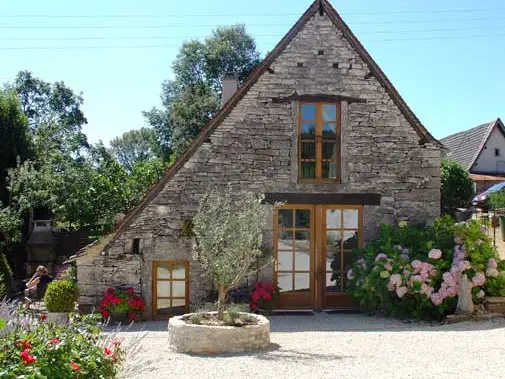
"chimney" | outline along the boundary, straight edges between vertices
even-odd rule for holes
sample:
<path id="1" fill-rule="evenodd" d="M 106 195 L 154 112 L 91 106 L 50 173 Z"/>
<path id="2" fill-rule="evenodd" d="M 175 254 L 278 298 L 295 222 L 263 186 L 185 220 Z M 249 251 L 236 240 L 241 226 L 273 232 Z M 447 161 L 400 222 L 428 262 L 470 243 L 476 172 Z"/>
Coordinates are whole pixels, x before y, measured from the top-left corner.
<path id="1" fill-rule="evenodd" d="M 222 81 L 222 88 L 221 105 L 224 106 L 224 105 L 235 93 L 238 87 L 239 83 L 238 78 L 238 74 L 231 72 L 227 72 L 229 73 L 224 74 Z"/>

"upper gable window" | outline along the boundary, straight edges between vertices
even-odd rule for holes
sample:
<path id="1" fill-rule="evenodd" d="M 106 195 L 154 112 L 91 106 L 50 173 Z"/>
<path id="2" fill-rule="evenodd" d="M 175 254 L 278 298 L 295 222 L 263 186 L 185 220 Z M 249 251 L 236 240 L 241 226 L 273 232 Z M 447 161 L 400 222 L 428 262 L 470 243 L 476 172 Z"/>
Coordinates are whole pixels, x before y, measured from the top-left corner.
<path id="1" fill-rule="evenodd" d="M 305 182 L 335 182 L 340 180 L 340 103 L 311 102 L 309 103 L 302 102 L 299 107 L 298 128 L 298 168 L 300 181 Z"/>

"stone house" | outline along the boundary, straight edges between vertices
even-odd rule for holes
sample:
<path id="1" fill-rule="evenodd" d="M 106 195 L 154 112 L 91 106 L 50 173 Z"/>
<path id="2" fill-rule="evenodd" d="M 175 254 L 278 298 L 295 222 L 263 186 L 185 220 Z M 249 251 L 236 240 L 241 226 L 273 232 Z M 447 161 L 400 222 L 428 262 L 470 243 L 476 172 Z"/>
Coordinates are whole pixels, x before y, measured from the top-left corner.
<path id="1" fill-rule="evenodd" d="M 475 185 L 476 193 L 481 193 L 493 185 L 500 182 L 505 181 L 505 126 L 498 117 L 496 120 L 474 127 L 470 129 L 447 136 L 441 140 L 449 152 L 446 157 L 458 163 L 470 173 L 470 178 L 474 181 Z"/>
<path id="2" fill-rule="evenodd" d="M 199 200 L 209 187 L 229 184 L 235 188 L 265 194 L 269 215 L 265 225 L 265 244 L 273 253 L 276 264 L 262 274 L 278 282 L 282 293 L 276 307 L 280 309 L 336 309 L 353 307 L 344 291 L 346 270 L 352 260 L 352 250 L 375 236 L 381 223 L 395 224 L 401 221 L 423 223 L 438 217 L 440 208 L 440 161 L 443 147 L 422 125 L 381 70 L 327 0 L 316 0 L 243 84 L 238 87 L 228 77 L 223 86 L 226 102 L 216 116 L 206 125 L 187 150 L 165 173 L 136 209 L 123 219 L 113 233 L 75 255 L 82 304 L 96 303 L 107 286 L 130 285 L 142 294 L 148 305 L 148 317 L 159 318 L 186 312 L 212 289 L 202 278 L 198 263 L 192 259 L 192 240 L 181 235 L 182 226 L 196 214 Z M 285 203 L 282 207 L 273 206 L 280 201 Z M 230 97 L 226 90 L 231 88 L 234 92 Z"/>

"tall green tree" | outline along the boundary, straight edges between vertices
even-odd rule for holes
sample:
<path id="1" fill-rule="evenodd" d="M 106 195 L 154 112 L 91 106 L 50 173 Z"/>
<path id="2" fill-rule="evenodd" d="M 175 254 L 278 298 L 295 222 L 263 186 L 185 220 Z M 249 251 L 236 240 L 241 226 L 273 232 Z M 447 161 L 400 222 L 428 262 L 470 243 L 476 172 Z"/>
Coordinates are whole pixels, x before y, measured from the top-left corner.
<path id="1" fill-rule="evenodd" d="M 22 161 L 30 157 L 31 153 L 31 145 L 28 133 L 28 124 L 26 116 L 22 112 L 19 102 L 14 94 L 6 91 L 0 91 L 0 202 L 8 203 L 8 194 L 6 186 L 7 170 L 17 165 L 18 159 Z"/>
<path id="2" fill-rule="evenodd" d="M 132 172 L 133 168 L 136 163 L 150 161 L 159 158 L 162 154 L 156 139 L 156 134 L 154 130 L 150 128 L 143 128 L 136 130 L 132 130 L 123 134 L 119 137 L 114 138 L 110 143 L 110 153 L 128 172 Z"/>
<path id="3" fill-rule="evenodd" d="M 449 160 L 443 160 L 441 163 L 441 206 L 443 214 L 451 214 L 456 211 L 457 208 L 465 208 L 471 205 L 471 201 L 474 194 L 474 188 L 473 183 L 469 176 L 468 172 L 461 166 L 457 163 Z"/>
<path id="4" fill-rule="evenodd" d="M 62 82 L 48 83 L 36 77 L 29 71 L 20 71 L 13 84 L 7 86 L 16 93 L 20 101 L 22 110 L 28 119 L 29 129 L 34 145 L 37 154 L 41 157 L 54 152 L 67 155 L 77 155 L 88 146 L 87 138 L 82 131 L 82 126 L 88 123 L 81 109 L 83 102 L 82 94 L 77 94 Z"/>
<path id="5" fill-rule="evenodd" d="M 229 27 L 221 27 L 214 30 L 210 37 L 206 38 L 203 42 L 195 40 L 183 44 L 173 65 L 174 79 L 165 81 L 162 85 L 162 108 L 144 112 L 146 119 L 156 132 L 158 143 L 162 146 L 165 156 L 181 154 L 191 140 L 214 115 L 220 107 L 221 85 L 221 78 L 228 72 L 234 72 L 238 74 L 240 81 L 244 81 L 260 60 L 260 55 L 256 48 L 255 40 L 247 33 L 244 25 L 237 25 Z"/>

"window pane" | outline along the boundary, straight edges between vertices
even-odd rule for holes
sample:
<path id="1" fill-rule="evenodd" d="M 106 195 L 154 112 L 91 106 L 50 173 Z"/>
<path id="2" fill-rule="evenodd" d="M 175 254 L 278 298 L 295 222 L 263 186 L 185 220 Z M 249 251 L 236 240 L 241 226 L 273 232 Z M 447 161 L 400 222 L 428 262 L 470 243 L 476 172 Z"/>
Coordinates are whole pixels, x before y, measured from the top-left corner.
<path id="1" fill-rule="evenodd" d="M 280 209 L 278 212 L 278 217 L 279 227 L 282 227 L 289 228 L 293 227 L 293 210 L 289 209 Z"/>
<path id="2" fill-rule="evenodd" d="M 293 274 L 289 273 L 278 273 L 277 276 L 278 281 L 278 285 L 280 289 L 280 292 L 287 292 L 292 291 L 292 286 Z"/>
<path id="3" fill-rule="evenodd" d="M 329 228 L 340 228 L 341 226 L 341 211 L 337 209 L 327 209 L 326 212 L 326 227 Z"/>
<path id="4" fill-rule="evenodd" d="M 310 271 L 310 252 L 308 251 L 296 251 L 295 254 L 295 271 Z"/>
<path id="5" fill-rule="evenodd" d="M 323 129 L 322 131 L 323 137 L 327 137 L 334 138 L 336 137 L 336 125 L 333 123 L 323 123 Z"/>
<path id="6" fill-rule="evenodd" d="M 336 163 L 332 162 L 322 162 L 322 178 L 329 179 L 336 179 Z"/>
<path id="7" fill-rule="evenodd" d="M 310 275 L 311 274 L 307 273 L 298 274 L 295 274 L 295 291 L 300 292 L 309 292 L 310 288 Z"/>
<path id="8" fill-rule="evenodd" d="M 301 177 L 304 179 L 308 179 L 315 178 L 315 162 L 302 162 L 301 173 Z"/>
<path id="9" fill-rule="evenodd" d="M 302 142 L 301 147 L 302 145 L 301 154 L 301 159 L 315 159 L 315 143 L 313 142 Z"/>
<path id="10" fill-rule="evenodd" d="M 301 129 L 301 134 L 302 138 L 314 138 L 315 134 L 315 124 L 307 124 L 303 123 Z"/>
<path id="11" fill-rule="evenodd" d="M 301 116 L 302 120 L 315 120 L 315 105 L 313 104 L 303 104 L 301 107 Z"/>
<path id="12" fill-rule="evenodd" d="M 171 297 L 170 281 L 158 281 L 157 284 L 157 296 L 160 297 Z"/>
<path id="13" fill-rule="evenodd" d="M 159 266 L 158 264 L 156 268 L 157 272 L 157 278 L 162 279 L 170 279 L 170 277 L 171 265 L 167 264 L 160 264 Z"/>
<path id="14" fill-rule="evenodd" d="M 185 281 L 173 281 L 172 284 L 172 296 L 175 297 L 185 297 L 185 289 L 186 285 Z"/>
<path id="15" fill-rule="evenodd" d="M 335 273 L 331 272 L 326 274 L 326 291 L 329 292 L 340 292 L 340 277 L 339 273 Z"/>
<path id="16" fill-rule="evenodd" d="M 353 229 L 357 229 L 358 227 L 358 214 L 359 214 L 357 209 L 347 209 L 345 210 L 344 211 L 344 228 Z"/>
<path id="17" fill-rule="evenodd" d="M 185 299 L 173 299 L 172 302 L 172 315 L 176 316 L 179 315 L 183 315 L 185 312 L 186 314 L 186 303 Z"/>
<path id="18" fill-rule="evenodd" d="M 296 217 L 295 226 L 298 228 L 310 228 L 310 210 L 298 209 L 295 212 L 295 219 Z"/>
<path id="19" fill-rule="evenodd" d="M 291 231 L 280 230 L 278 236 L 278 250 L 292 250 L 293 244 L 293 232 Z"/>
<path id="20" fill-rule="evenodd" d="M 291 251 L 279 251 L 277 255 L 278 263 L 278 271 L 292 271 L 293 269 L 293 252 Z"/>
<path id="21" fill-rule="evenodd" d="M 301 251 L 310 251 L 310 232 L 306 231 L 296 231 L 295 234 L 295 240 L 296 250 Z"/>
<path id="22" fill-rule="evenodd" d="M 326 159 L 334 161 L 336 161 L 336 157 L 337 153 L 336 148 L 337 144 L 334 142 L 324 142 L 322 145 L 322 159 Z"/>
<path id="23" fill-rule="evenodd" d="M 323 104 L 322 109 L 322 113 L 323 121 L 335 121 L 336 119 L 336 105 L 334 104 Z"/>
<path id="24" fill-rule="evenodd" d="M 344 269 L 345 273 L 352 267 L 353 259 L 353 252 L 349 251 L 345 251 L 347 252 L 344 252 Z"/>
<path id="25" fill-rule="evenodd" d="M 326 234 L 326 253 L 329 255 L 330 252 L 335 252 L 340 251 L 341 247 L 341 242 L 342 236 L 341 231 L 327 231 Z"/>
<path id="26" fill-rule="evenodd" d="M 157 310 L 159 314 L 167 315 L 170 314 L 170 299 L 157 299 Z"/>
<path id="27" fill-rule="evenodd" d="M 358 232 L 356 231 L 344 231 L 343 236 L 344 237 L 343 248 L 347 250 L 351 250 L 357 248 L 358 246 Z"/>
<path id="28" fill-rule="evenodd" d="M 175 264 L 173 267 L 172 275 L 173 279 L 185 279 L 186 269 L 185 270 L 185 265 L 181 263 L 177 263 L 179 264 Z"/>

